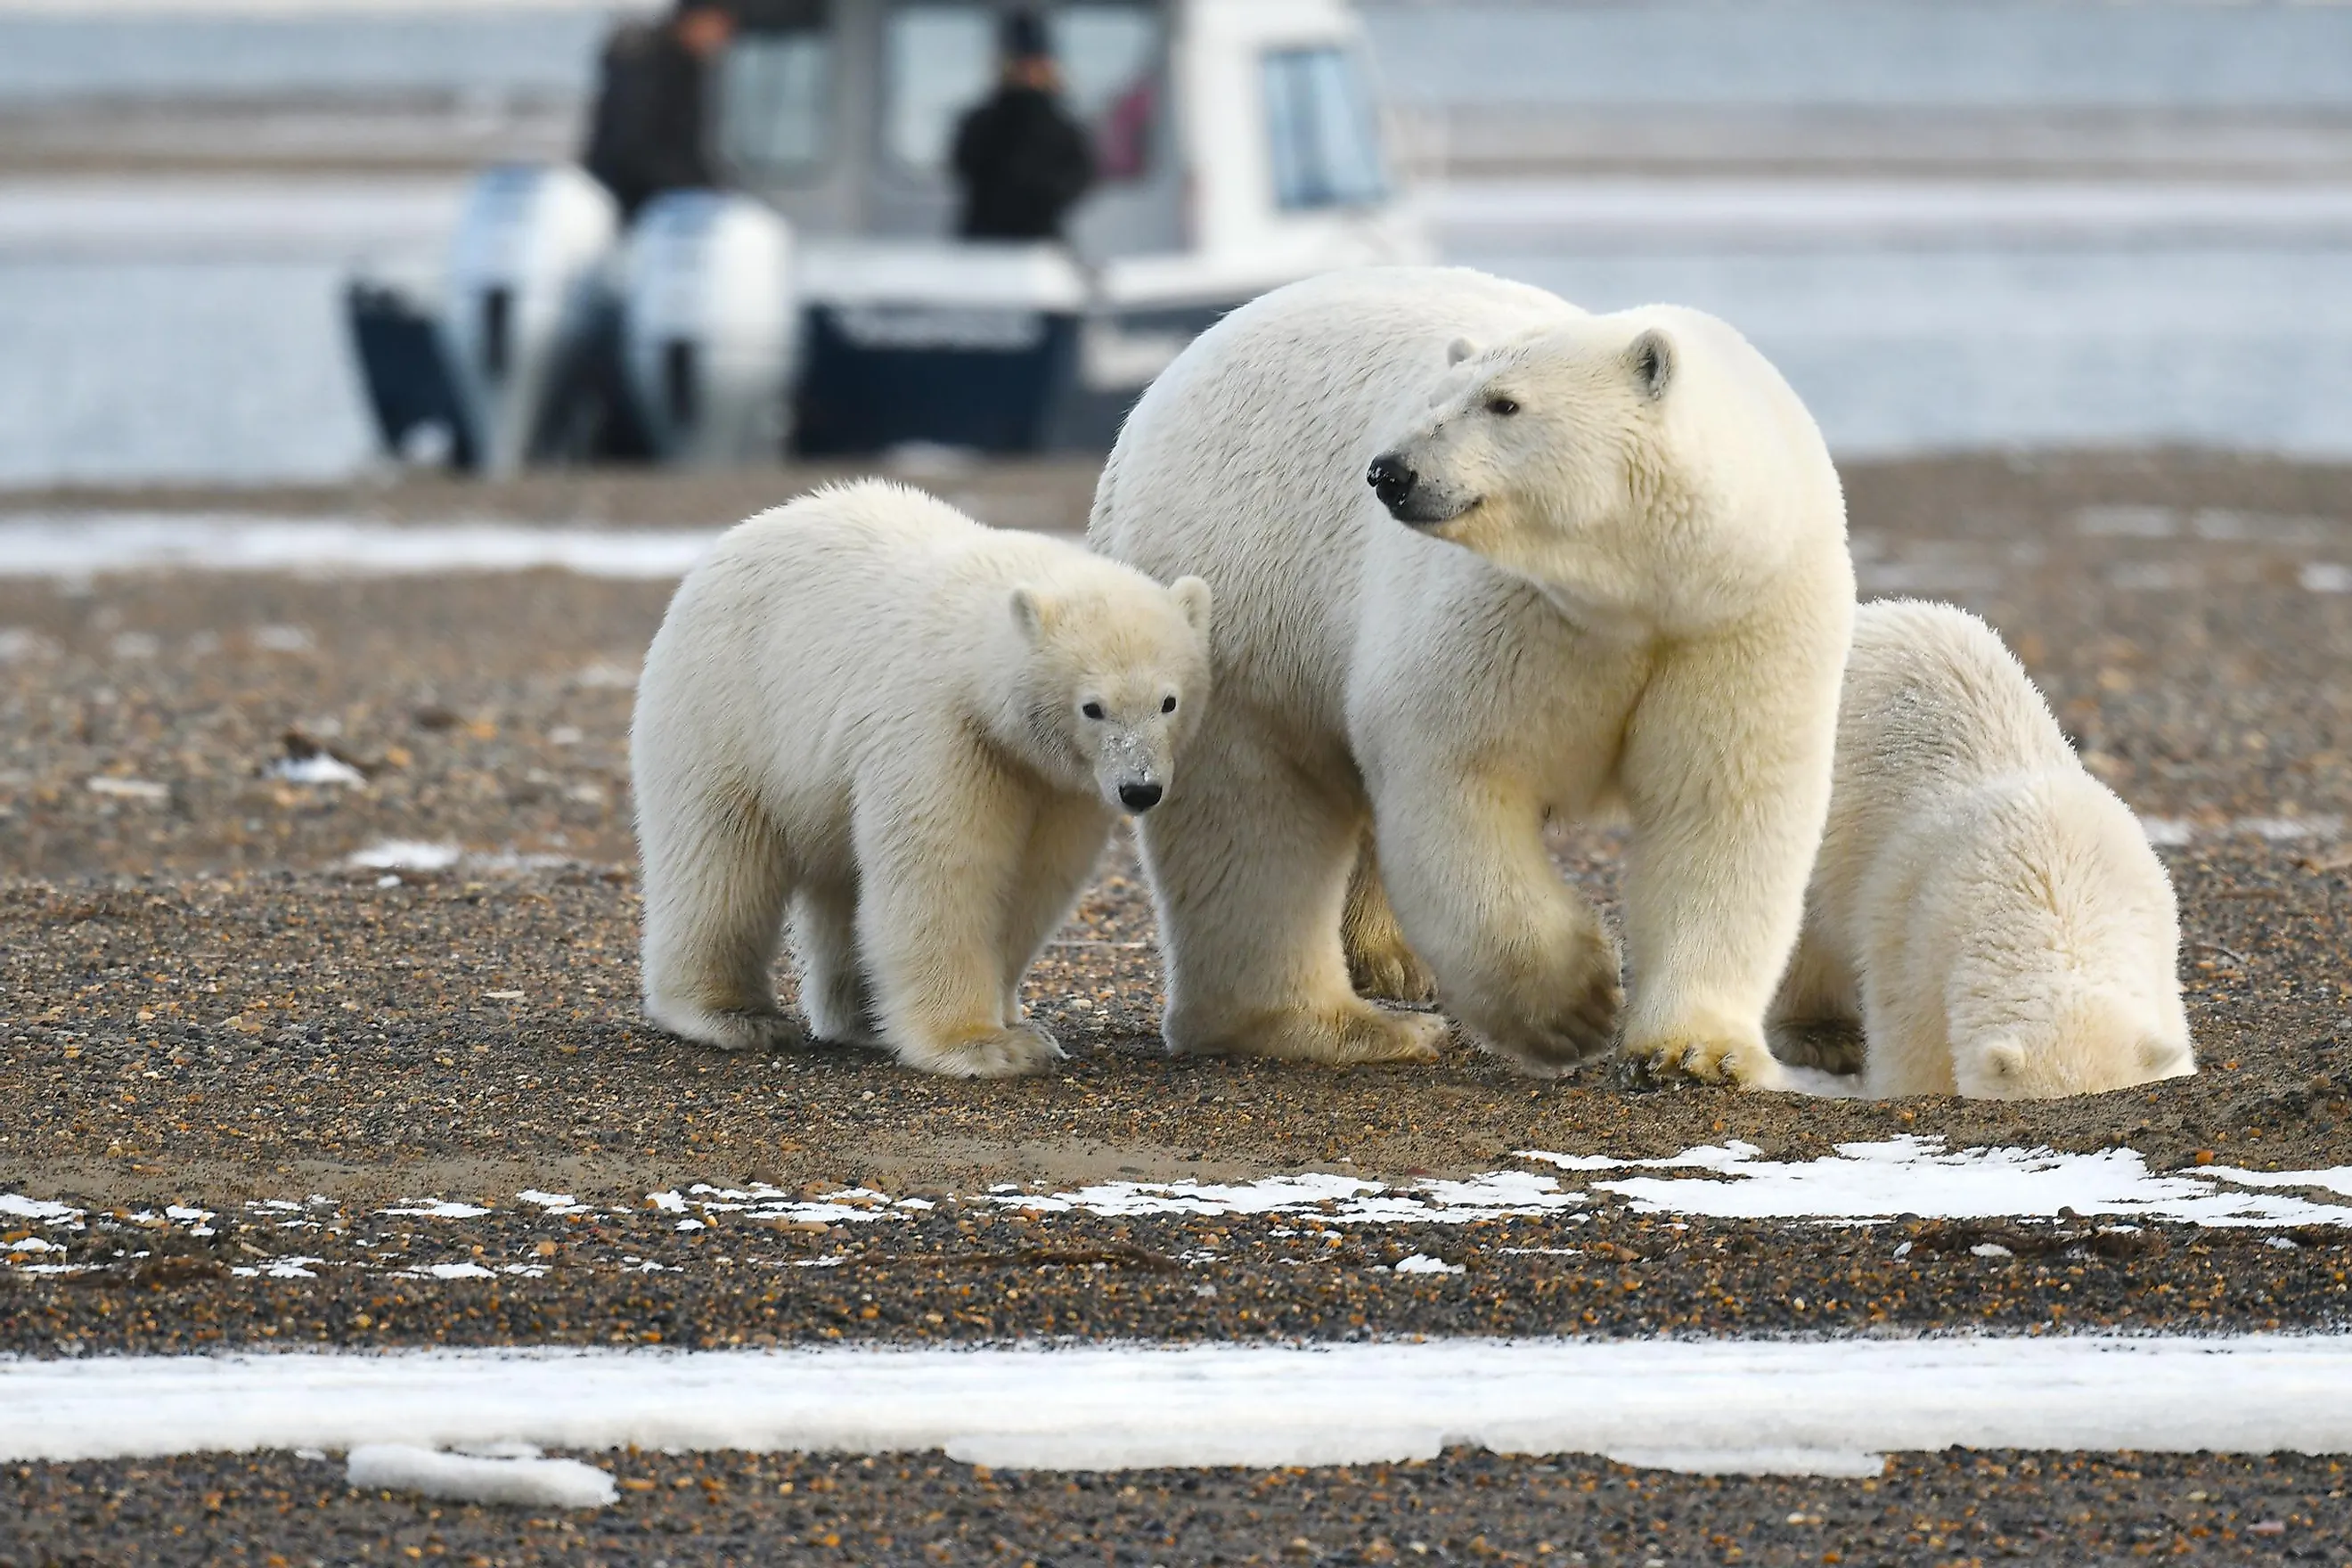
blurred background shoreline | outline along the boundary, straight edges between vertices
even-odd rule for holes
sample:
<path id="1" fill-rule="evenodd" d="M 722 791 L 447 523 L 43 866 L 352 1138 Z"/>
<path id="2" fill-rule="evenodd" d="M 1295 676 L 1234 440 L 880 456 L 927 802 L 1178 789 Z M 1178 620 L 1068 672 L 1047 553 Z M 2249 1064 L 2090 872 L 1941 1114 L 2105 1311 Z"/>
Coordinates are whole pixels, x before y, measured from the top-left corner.
<path id="1" fill-rule="evenodd" d="M 2186 447 L 2322 462 L 2352 458 L 2352 7 L 2322 5 L 1672 0 L 1663 5 L 1381 5 L 1364 8 L 1403 164 L 1445 258 L 1549 287 L 1598 310 L 1665 299 L 1711 308 L 1749 332 L 1806 396 L 1842 458 Z M 487 161 L 564 159 L 578 149 L 596 47 L 618 11 L 603 5 L 271 4 L 240 9 L 179 2 L 162 5 L 0 5 L 0 488 L 336 482 L 380 467 L 336 312 L 339 283 L 352 265 L 432 265 L 471 174 Z"/>

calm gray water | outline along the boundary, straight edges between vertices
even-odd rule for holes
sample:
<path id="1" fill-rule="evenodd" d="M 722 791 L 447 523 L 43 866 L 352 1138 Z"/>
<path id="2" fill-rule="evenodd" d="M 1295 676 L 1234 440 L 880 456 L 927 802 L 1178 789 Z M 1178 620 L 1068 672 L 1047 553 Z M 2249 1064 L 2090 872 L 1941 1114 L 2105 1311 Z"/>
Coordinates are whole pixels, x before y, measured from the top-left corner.
<path id="1" fill-rule="evenodd" d="M 2352 248 L 2009 249 L 1579 252 L 1551 247 L 1457 258 L 1553 289 L 1598 310 L 1665 299 L 1706 307 L 1740 326 L 1781 368 L 1812 408 L 1834 447 L 1846 455 L 1996 447 L 2121 446 L 2159 441 L 2352 458 Z M 341 475 L 371 459 L 368 432 L 334 309 L 341 268 L 332 262 L 95 263 L 0 262 L 0 484 L 172 476 L 260 480 Z"/>
<path id="2" fill-rule="evenodd" d="M 1365 5 L 1391 90 L 1406 99 L 1628 103 L 2344 107 L 2352 101 L 2352 7 L 2283 0 L 2143 0 L 2130 5 L 2079 0 L 1619 0 L 1615 3 Z M 277 16 L 0 16 L 0 102 L 92 92 L 449 89 L 562 93 L 584 87 L 607 16 L 600 8 L 504 12 L 488 5 L 473 10 Z"/>

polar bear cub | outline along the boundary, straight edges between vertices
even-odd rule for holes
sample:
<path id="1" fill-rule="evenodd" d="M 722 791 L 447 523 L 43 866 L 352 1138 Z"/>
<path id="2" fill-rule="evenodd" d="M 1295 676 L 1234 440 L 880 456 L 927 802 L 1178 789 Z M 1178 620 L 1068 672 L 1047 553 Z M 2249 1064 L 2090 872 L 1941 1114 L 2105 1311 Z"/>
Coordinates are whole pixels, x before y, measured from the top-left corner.
<path id="1" fill-rule="evenodd" d="M 1141 827 L 1169 963 L 1165 1037 L 1177 1050 L 1359 1063 L 1433 1056 L 1438 1019 L 1376 1007 L 1350 984 L 1349 956 L 1367 987 L 1437 997 L 1481 1041 L 1531 1074 L 1553 1074 L 1611 1047 L 1620 1033 L 1620 955 L 1592 910 L 1556 872 L 1544 844 L 1544 822 L 1626 811 L 1634 829 L 1624 929 L 1636 989 L 1623 1021 L 1623 1048 L 1670 1071 L 1767 1088 L 1782 1077 L 1765 1043 L 1764 1018 L 1794 939 L 1828 795 L 1837 700 L 1854 597 L 1840 484 L 1813 421 L 1765 359 L 1721 321 L 1669 306 L 1591 316 L 1549 293 L 1464 269 L 1396 268 L 1338 271 L 1264 295 L 1201 335 L 1149 389 L 1129 419 L 1098 485 L 1088 532 L 1099 550 L 1159 576 L 1197 572 L 1216 589 L 1216 700 L 1188 761 L 1186 793 Z"/>
<path id="2" fill-rule="evenodd" d="M 968 1077 L 1034 1071 L 1061 1054 L 1047 1032 L 1024 1020 L 1017 988 L 1033 958 L 1066 914 L 1102 850 L 1116 811 L 1148 812 L 1174 784 L 1173 763 L 1208 694 L 1209 589 L 1195 577 L 1168 587 L 1066 542 L 985 527 L 935 499 L 890 483 L 866 482 L 824 490 L 740 523 L 686 577 L 650 648 L 640 686 L 631 744 L 644 878 L 643 986 L 647 1015 L 677 1035 L 729 1049 L 785 1042 L 795 1033 L 778 1011 L 770 971 L 787 911 L 808 1027 L 819 1038 L 883 1044 L 910 1067 Z"/>
<path id="3" fill-rule="evenodd" d="M 1845 679 L 1830 818 L 1810 887 L 1805 925 L 1774 1014 L 1779 1024 L 1859 1020 L 1864 1038 L 1864 1091 L 1877 1097 L 1937 1093 L 2000 1099 L 2050 1098 L 2116 1089 L 2196 1070 L 2177 973 L 2179 923 L 2170 881 L 2130 809 L 2084 770 L 2024 669 L 1984 622 L 1949 605 L 1891 601 L 1861 608 Z"/>

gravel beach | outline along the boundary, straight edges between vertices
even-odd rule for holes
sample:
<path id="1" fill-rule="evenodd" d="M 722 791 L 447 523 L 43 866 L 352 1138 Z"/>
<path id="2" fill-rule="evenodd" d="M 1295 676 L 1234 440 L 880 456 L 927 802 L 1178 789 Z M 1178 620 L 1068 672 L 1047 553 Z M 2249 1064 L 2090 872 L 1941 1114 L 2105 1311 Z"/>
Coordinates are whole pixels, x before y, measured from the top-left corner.
<path id="1" fill-rule="evenodd" d="M 1159 971 L 1146 887 L 1124 838 L 1028 983 L 1029 1005 L 1072 1056 L 1049 1078 L 986 1085 L 923 1079 L 850 1050 L 730 1058 L 664 1037 L 637 1020 L 626 733 L 635 670 L 672 584 L 550 573 L 342 577 L 207 572 L 0 577 L 0 1352 L 46 1356 L 315 1345 L 798 1343 L 1390 1337 L 2342 1329 L 2352 1237 L 2326 1173 L 2352 1164 L 2352 471 L 2253 459 L 2154 453 L 1847 465 L 1855 552 L 1865 592 L 1952 599 L 1985 613 L 2020 651 L 2092 768 L 2147 817 L 2180 890 L 2200 1076 L 2121 1094 L 2034 1105 L 1823 1100 L 1635 1082 L 1610 1065 L 1534 1085 L 1456 1041 L 1434 1067 L 1345 1071 L 1166 1058 L 1158 1047 Z M 2352 1562 L 2340 1465 L 2329 1458 L 1984 1454 L 1897 1455 L 1879 1481 L 1710 1478 L 1462 1452 L 1412 1468 L 989 1477 L 945 1460 L 589 1454 L 626 1479 L 614 1510 L 570 1521 L 348 1491 L 333 1465 L 282 1454 L 19 1466 L 0 1471 L 0 1563 L 96 1561 L 1401 1561 L 1937 1563 L 1975 1559 Z M 2022 1219 L 1905 1212 L 1863 1226 L 1643 1200 L 1546 1155 L 1654 1161 L 1744 1144 L 1724 1184 L 1906 1139 L 1919 1150 L 2030 1149 L 2313 1211 L 2291 1223 L 2199 1225 L 2168 1209 Z M 95 526 L 125 514 L 650 529 L 719 528 L 824 476 L 773 473 L 690 479 L 557 474 L 495 487 L 419 480 L 303 491 L 53 491 L 0 496 L 0 519 Z M 1108 1184 L 1248 1184 L 1307 1174 L 1353 1179 L 1422 1209 L 1373 1223 L 1307 1201 L 1247 1212 L 1140 1213 L 1070 1194 Z M 1030 464 L 910 475 L 992 522 L 1081 528 L 1092 468 Z M 1598 826 L 1556 839 L 1561 869 L 1612 909 L 1622 840 Z"/>

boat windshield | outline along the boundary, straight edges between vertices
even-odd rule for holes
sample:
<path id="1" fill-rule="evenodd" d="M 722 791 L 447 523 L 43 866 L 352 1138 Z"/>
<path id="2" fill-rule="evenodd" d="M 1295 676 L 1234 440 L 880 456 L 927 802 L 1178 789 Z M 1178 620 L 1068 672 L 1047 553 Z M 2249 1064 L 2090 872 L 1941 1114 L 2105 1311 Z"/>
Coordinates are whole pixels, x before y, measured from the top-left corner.
<path id="1" fill-rule="evenodd" d="M 1055 8 L 1046 17 L 1064 80 L 1065 103 L 1094 136 L 1098 177 L 1106 181 L 1134 180 L 1148 174 L 1153 153 L 1154 130 L 1160 118 L 1160 80 L 1164 38 L 1160 5 L 1134 0 L 1089 0 Z M 913 4 L 896 7 L 886 25 L 883 142 L 892 161 L 903 169 L 928 174 L 944 170 L 959 120 L 993 89 L 997 68 L 997 14 L 992 8 L 956 4 Z"/>
<path id="2" fill-rule="evenodd" d="M 1336 45 L 1269 51 L 1264 58 L 1264 83 L 1275 192 L 1277 205 L 1287 211 L 1375 205 L 1387 195 L 1388 182 L 1382 161 L 1377 110 L 1361 63 L 1351 50 Z"/>
<path id="3" fill-rule="evenodd" d="M 719 151 L 726 163 L 760 177 L 788 180 L 817 174 L 831 155 L 830 137 L 833 39 L 825 0 L 767 0 L 767 4 L 745 9 L 744 26 L 723 57 L 719 84 Z"/>

